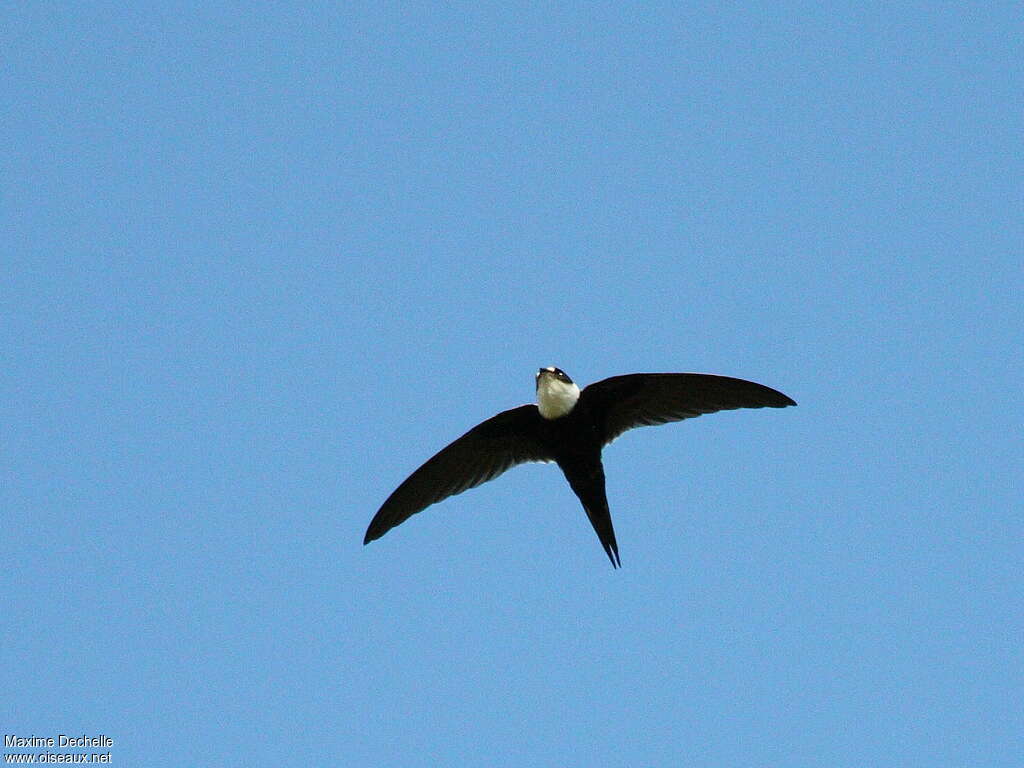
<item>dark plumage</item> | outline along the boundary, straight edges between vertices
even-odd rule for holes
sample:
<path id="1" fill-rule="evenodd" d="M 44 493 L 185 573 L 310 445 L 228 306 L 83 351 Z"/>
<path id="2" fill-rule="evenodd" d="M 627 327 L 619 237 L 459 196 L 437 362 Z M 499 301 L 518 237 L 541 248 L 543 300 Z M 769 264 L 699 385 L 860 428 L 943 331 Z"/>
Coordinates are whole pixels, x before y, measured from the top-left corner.
<path id="1" fill-rule="evenodd" d="M 750 381 L 714 375 L 687 373 L 655 373 L 615 376 L 592 384 L 580 391 L 568 376 L 556 368 L 543 368 L 537 373 L 538 405 L 530 404 L 504 411 L 472 428 L 421 466 L 392 493 L 371 521 L 363 542 L 369 543 L 430 505 L 493 479 L 512 467 L 525 462 L 557 462 L 580 501 L 614 568 L 621 564 L 605 491 L 605 480 L 601 456 L 603 447 L 631 428 L 677 421 L 727 409 L 794 406 L 796 402 L 778 391 Z"/>

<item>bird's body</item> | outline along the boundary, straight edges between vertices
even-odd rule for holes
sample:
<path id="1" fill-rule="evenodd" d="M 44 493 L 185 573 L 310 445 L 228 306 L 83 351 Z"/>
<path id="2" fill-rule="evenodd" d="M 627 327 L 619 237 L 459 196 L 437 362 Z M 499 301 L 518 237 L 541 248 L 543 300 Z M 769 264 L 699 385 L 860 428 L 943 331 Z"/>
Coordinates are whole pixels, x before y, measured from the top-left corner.
<path id="1" fill-rule="evenodd" d="M 556 462 L 577 496 L 614 567 L 621 565 L 605 491 L 605 478 L 601 455 L 603 447 L 629 428 L 681 420 L 720 410 L 739 408 L 784 407 L 796 403 L 781 393 L 754 382 L 705 374 L 632 374 L 605 379 L 581 390 L 560 368 L 541 368 L 537 375 L 538 405 L 525 405 L 505 411 L 481 423 L 427 461 L 392 493 L 372 520 L 363 544 L 383 536 L 387 531 L 433 503 L 493 479 L 515 465 L 529 461 Z"/>
<path id="2" fill-rule="evenodd" d="M 538 441 L 559 467 L 582 504 L 587 515 L 614 566 L 619 566 L 618 550 L 607 501 L 602 456 L 603 445 L 599 421 L 585 400 L 580 399 L 569 412 L 558 418 L 547 419 L 540 415 L 542 411 L 538 408 L 537 413 L 540 418 L 534 423 Z"/>

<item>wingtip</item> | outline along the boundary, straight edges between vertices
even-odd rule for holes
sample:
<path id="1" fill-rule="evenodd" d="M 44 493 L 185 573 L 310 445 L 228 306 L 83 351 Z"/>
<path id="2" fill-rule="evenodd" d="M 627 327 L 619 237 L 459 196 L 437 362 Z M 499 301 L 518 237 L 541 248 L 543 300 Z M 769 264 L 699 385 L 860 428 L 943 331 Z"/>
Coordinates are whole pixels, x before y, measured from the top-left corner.
<path id="1" fill-rule="evenodd" d="M 777 390 L 765 387 L 769 392 L 770 396 L 770 402 L 767 404 L 771 407 L 780 408 L 798 405 L 797 402 L 787 395 Z"/>
<path id="2" fill-rule="evenodd" d="M 371 542 L 380 538 L 388 532 L 393 526 L 386 523 L 382 517 L 381 512 L 379 511 L 371 521 L 367 528 L 363 541 L 364 546 Z"/>

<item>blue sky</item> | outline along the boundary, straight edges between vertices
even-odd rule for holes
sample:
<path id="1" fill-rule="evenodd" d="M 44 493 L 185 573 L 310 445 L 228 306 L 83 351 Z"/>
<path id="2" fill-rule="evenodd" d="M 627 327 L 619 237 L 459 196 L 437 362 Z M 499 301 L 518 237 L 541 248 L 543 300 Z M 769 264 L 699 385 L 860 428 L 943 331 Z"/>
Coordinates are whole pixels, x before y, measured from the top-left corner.
<path id="1" fill-rule="evenodd" d="M 0 636 L 0 729 L 15 735 L 108 734 L 117 765 L 1018 766 L 1024 725 L 1022 458 L 1022 21 L 1016 3 L 449 4 L 23 3 L 3 10 L 0 335 L 0 502 L 6 544 Z M 361 536 L 381 501 L 420 462 L 481 419 L 533 398 L 534 371 L 555 364 L 583 383 L 630 371 L 703 371 L 755 379 L 795 397 L 798 409 L 730 412 L 626 435 L 604 452 L 623 569 L 614 572 L 567 484 L 553 466 L 531 465 L 428 510 L 364 549 Z"/>

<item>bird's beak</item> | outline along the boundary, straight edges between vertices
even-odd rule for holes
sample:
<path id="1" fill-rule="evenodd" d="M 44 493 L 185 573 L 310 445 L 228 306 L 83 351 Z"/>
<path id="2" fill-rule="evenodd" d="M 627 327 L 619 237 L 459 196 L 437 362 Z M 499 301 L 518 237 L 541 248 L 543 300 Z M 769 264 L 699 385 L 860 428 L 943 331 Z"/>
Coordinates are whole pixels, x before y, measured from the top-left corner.
<path id="1" fill-rule="evenodd" d="M 535 389 L 539 390 L 540 382 L 541 378 L 546 374 L 550 374 L 550 372 L 543 368 L 540 368 L 535 378 Z"/>

